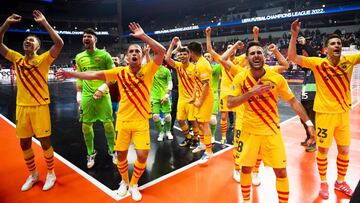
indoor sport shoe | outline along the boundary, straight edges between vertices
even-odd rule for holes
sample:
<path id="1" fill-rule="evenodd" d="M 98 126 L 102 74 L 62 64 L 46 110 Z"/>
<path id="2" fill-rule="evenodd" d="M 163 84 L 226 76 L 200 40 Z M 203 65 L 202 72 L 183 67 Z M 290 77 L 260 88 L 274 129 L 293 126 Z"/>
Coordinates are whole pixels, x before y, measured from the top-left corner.
<path id="1" fill-rule="evenodd" d="M 131 195 L 133 200 L 136 201 L 140 201 L 142 198 L 142 196 L 140 192 L 139 191 L 138 186 L 139 185 L 135 184 L 131 187 L 129 187 L 129 192 Z"/>
<path id="2" fill-rule="evenodd" d="M 165 134 L 164 132 L 160 132 L 158 136 L 157 141 L 161 142 L 162 141 L 163 141 Z"/>
<path id="3" fill-rule="evenodd" d="M 344 180 L 342 183 L 338 183 L 336 180 L 335 183 L 334 189 L 337 190 L 338 190 L 346 195 L 350 196 L 351 197 L 353 192 L 347 183 Z"/>
<path id="4" fill-rule="evenodd" d="M 251 176 L 252 174 L 252 185 L 257 186 L 259 186 L 261 184 L 260 180 L 259 173 L 252 172 Z"/>
<path id="5" fill-rule="evenodd" d="M 201 151 L 206 149 L 206 148 L 205 144 L 201 143 L 199 143 L 196 148 L 192 150 L 192 153 L 197 153 Z"/>
<path id="6" fill-rule="evenodd" d="M 307 138 L 299 144 L 301 144 L 301 146 L 307 146 L 307 142 L 309 139 L 310 138 Z"/>
<path id="7" fill-rule="evenodd" d="M 202 156 L 199 161 L 199 164 L 206 164 L 209 160 L 210 159 L 212 158 L 213 154 L 214 153 L 209 153 L 209 154 L 205 152 Z"/>
<path id="8" fill-rule="evenodd" d="M 328 184 L 326 182 L 322 182 L 324 183 L 321 183 L 320 188 L 319 195 L 324 199 L 328 199 L 329 197 Z"/>
<path id="9" fill-rule="evenodd" d="M 87 155 L 87 168 L 90 169 L 94 166 L 95 162 L 95 158 L 97 154 L 97 152 L 95 149 L 94 152 L 92 155 Z"/>
<path id="10" fill-rule="evenodd" d="M 216 140 L 215 139 L 212 135 L 211 142 L 213 144 L 214 144 Z"/>
<path id="11" fill-rule="evenodd" d="M 48 173 L 46 177 L 45 183 L 42 190 L 45 191 L 46 191 L 52 188 L 55 184 L 56 180 L 56 176 L 54 172 L 50 173 Z"/>
<path id="12" fill-rule="evenodd" d="M 198 145 L 198 141 L 196 139 L 192 139 L 192 141 L 189 148 L 191 149 L 195 149 Z"/>
<path id="13" fill-rule="evenodd" d="M 240 183 L 240 171 L 235 169 L 233 171 L 233 179 L 238 183 Z"/>
<path id="14" fill-rule="evenodd" d="M 119 187 L 116 193 L 121 196 L 125 196 L 127 194 L 128 190 L 129 184 L 122 180 L 119 185 Z"/>
<path id="15" fill-rule="evenodd" d="M 308 152 L 315 152 L 317 150 L 316 145 L 316 143 L 312 144 L 311 144 L 307 147 L 306 147 L 305 151 Z"/>
<path id="16" fill-rule="evenodd" d="M 167 138 L 169 139 L 167 140 L 173 140 L 173 136 L 171 132 L 169 131 L 168 131 L 165 133 Z"/>
<path id="17" fill-rule="evenodd" d="M 33 173 L 35 174 L 29 175 L 29 176 L 26 181 L 22 186 L 21 191 L 23 191 L 23 192 L 28 190 L 32 188 L 34 184 L 36 184 L 39 180 L 39 176 L 38 172 Z"/>
<path id="18" fill-rule="evenodd" d="M 184 141 L 179 144 L 179 146 L 184 147 L 185 147 L 190 145 L 192 140 L 191 139 L 187 139 L 187 137 Z"/>

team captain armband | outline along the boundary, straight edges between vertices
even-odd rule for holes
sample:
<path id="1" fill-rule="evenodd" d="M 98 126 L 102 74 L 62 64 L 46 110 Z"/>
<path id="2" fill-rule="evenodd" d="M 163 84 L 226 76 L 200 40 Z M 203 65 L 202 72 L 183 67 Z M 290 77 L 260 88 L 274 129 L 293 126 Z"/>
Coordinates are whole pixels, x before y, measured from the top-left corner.
<path id="1" fill-rule="evenodd" d="M 314 125 L 311 120 L 308 120 L 304 123 L 309 127 L 314 127 Z"/>

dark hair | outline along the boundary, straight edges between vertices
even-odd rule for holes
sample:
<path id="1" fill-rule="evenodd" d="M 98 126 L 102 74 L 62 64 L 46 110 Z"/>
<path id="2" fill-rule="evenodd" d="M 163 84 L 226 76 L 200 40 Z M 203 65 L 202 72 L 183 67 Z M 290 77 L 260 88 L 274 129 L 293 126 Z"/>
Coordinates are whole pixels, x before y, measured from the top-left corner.
<path id="1" fill-rule="evenodd" d="M 39 44 L 39 49 L 41 46 L 41 41 L 38 36 L 33 34 L 30 34 L 26 37 L 33 37 L 37 39 L 35 40 L 37 40 Z"/>
<path id="2" fill-rule="evenodd" d="M 248 56 L 249 49 L 254 46 L 257 46 L 262 47 L 260 43 L 259 42 L 251 41 L 249 42 L 248 43 L 246 47 L 246 56 Z"/>
<path id="3" fill-rule="evenodd" d="M 325 47 L 327 47 L 328 44 L 330 39 L 335 38 L 337 38 L 341 40 L 341 38 L 338 34 L 332 33 L 334 34 L 330 34 L 326 36 L 325 41 L 325 45 L 324 43 Z"/>
<path id="4" fill-rule="evenodd" d="M 189 50 L 193 52 L 197 55 L 201 55 L 202 53 L 202 46 L 200 42 L 190 42 L 192 43 L 188 44 L 188 46 L 187 46 Z"/>
<path id="5" fill-rule="evenodd" d="M 90 34 L 96 37 L 97 37 L 95 30 L 91 28 L 87 28 L 83 30 L 83 33 L 86 34 Z"/>
<path id="6" fill-rule="evenodd" d="M 185 52 L 189 53 L 189 49 L 186 47 L 182 47 L 177 50 L 179 52 Z"/>
<path id="7" fill-rule="evenodd" d="M 143 50 L 141 46 L 139 44 L 133 43 L 134 44 L 130 44 L 128 47 L 127 52 L 128 52 L 130 47 L 132 46 L 136 46 L 140 47 L 141 52 L 143 52 Z"/>

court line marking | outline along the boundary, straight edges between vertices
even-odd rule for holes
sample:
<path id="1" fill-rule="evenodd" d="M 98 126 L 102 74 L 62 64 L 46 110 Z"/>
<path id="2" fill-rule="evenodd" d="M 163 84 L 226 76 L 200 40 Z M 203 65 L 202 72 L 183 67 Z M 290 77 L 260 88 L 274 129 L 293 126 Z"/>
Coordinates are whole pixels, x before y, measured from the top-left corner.
<path id="1" fill-rule="evenodd" d="M 199 160 L 197 160 L 197 161 L 171 172 L 154 180 L 147 183 L 138 188 L 142 190 L 154 185 L 165 180 L 182 172 L 196 165 L 198 165 Z M 214 157 L 224 153 L 229 150 L 233 149 L 235 147 L 232 145 L 227 144 L 228 146 L 227 148 L 217 151 L 219 152 L 214 153 Z M 297 118 L 299 116 L 294 116 L 280 123 L 280 126 L 284 125 L 289 122 Z M 182 131 L 179 127 L 175 126 L 174 127 L 174 128 L 180 131 Z M 215 141 L 218 143 L 221 143 L 217 141 Z"/>
<path id="2" fill-rule="evenodd" d="M 93 184 L 106 194 L 108 195 L 117 201 L 121 200 L 120 196 L 115 193 L 109 188 L 79 168 L 70 162 L 54 151 L 54 155 L 57 159 L 70 168 L 79 174 L 87 180 Z M 13 127 L 16 128 L 16 125 L 4 116 L 1 114 L 0 113 L 0 117 Z M 41 147 L 41 146 L 40 142 L 33 137 L 32 140 L 35 143 L 39 146 Z"/>
<path id="3" fill-rule="evenodd" d="M 60 161 L 61 161 L 66 165 L 78 173 L 105 193 L 117 201 L 119 201 L 130 196 L 129 192 L 124 196 L 120 196 L 115 192 L 118 190 L 112 190 L 79 168 L 61 156 L 55 152 L 54 153 L 55 157 Z M 199 164 L 199 160 L 196 161 L 191 163 L 185 166 L 175 170 L 154 180 L 147 183 L 139 187 L 140 190 L 143 190 L 154 185 L 172 177 L 178 174 Z M 232 149 L 233 149 L 233 145 L 226 144 L 228 147 L 224 149 L 217 151 L 219 152 L 214 153 L 214 157 L 222 154 Z M 290 122 L 295 119 L 300 118 L 296 115 L 280 123 L 280 126 L 282 126 L 289 122 Z M 16 125 L 9 120 L 1 114 L 0 113 L 0 117 L 2 118 L 8 123 L 16 129 Z M 41 147 L 40 142 L 34 138 L 31 139 L 35 142 L 35 143 Z M 174 125 L 174 128 L 182 132 L 181 128 L 178 127 Z M 353 105 L 354 109 L 360 102 L 358 102 Z M 219 141 L 215 141 L 216 143 L 220 143 Z"/>

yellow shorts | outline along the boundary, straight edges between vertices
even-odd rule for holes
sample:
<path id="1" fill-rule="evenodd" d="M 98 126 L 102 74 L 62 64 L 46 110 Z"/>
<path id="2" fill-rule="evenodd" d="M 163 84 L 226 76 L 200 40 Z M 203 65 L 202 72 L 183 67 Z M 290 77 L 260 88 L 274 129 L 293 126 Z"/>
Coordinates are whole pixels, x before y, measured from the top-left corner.
<path id="1" fill-rule="evenodd" d="M 179 100 L 177 107 L 177 119 L 180 120 L 184 120 L 195 121 L 195 106 L 186 101 L 187 102 L 181 101 Z"/>
<path id="2" fill-rule="evenodd" d="M 224 96 L 223 98 L 220 98 L 220 112 L 229 112 L 234 110 L 228 108 L 227 106 L 228 102 L 228 96 Z"/>
<path id="3" fill-rule="evenodd" d="M 350 132 L 350 127 L 349 112 L 339 113 L 322 113 L 316 112 L 315 121 L 317 140 L 317 144 L 319 147 L 328 148 L 331 146 L 333 137 L 335 138 L 337 145 L 344 146 L 349 146 L 351 141 Z"/>
<path id="4" fill-rule="evenodd" d="M 236 145 L 236 149 L 237 151 L 236 158 L 237 156 L 236 163 L 242 166 L 254 167 L 256 163 L 258 157 L 262 157 L 265 166 L 269 166 L 273 168 L 286 168 L 286 156 L 284 144 L 282 137 L 280 133 L 273 135 L 256 135 L 248 133 L 242 132 L 239 137 L 238 142 Z"/>
<path id="5" fill-rule="evenodd" d="M 196 118 L 198 122 L 209 122 L 211 119 L 212 114 L 212 110 L 214 103 L 214 98 L 212 94 L 205 98 L 205 99 L 203 103 L 200 107 L 201 108 L 194 107 L 196 108 L 195 113 L 195 118 Z"/>
<path id="6" fill-rule="evenodd" d="M 150 133 L 149 122 L 148 120 L 144 120 L 126 121 L 117 120 L 116 123 L 117 136 L 115 148 L 113 148 L 117 151 L 125 151 L 129 149 L 131 139 L 134 144 L 134 148 L 136 149 L 143 150 L 149 150 L 150 148 Z"/>
<path id="7" fill-rule="evenodd" d="M 47 105 L 41 105 L 39 106 L 16 106 L 16 136 L 19 138 L 28 138 L 33 136 L 34 135 L 38 138 L 46 137 L 51 135 L 51 124 L 49 106 Z"/>

